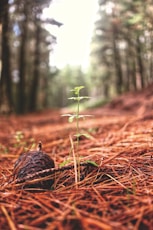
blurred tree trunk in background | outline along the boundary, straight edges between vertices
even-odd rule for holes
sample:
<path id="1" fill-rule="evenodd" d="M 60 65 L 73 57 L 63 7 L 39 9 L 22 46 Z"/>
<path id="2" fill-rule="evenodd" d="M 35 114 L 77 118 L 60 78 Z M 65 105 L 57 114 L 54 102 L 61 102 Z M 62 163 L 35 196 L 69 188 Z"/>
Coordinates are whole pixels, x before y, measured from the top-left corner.
<path id="1" fill-rule="evenodd" d="M 35 43 L 34 60 L 34 67 L 33 76 L 31 80 L 31 86 L 29 92 L 29 111 L 35 111 L 37 107 L 37 95 L 39 83 L 40 73 L 40 69 L 39 71 L 40 65 L 40 50 L 41 34 L 40 21 L 36 21 L 36 32 L 35 39 L 36 37 Z M 37 20 L 36 17 L 35 20 Z"/>
<path id="2" fill-rule="evenodd" d="M 45 27 L 45 24 L 48 23 L 54 26 L 60 26 L 63 24 L 51 18 L 46 18 L 42 17 L 43 9 L 49 6 L 52 0 L 15 0 L 11 1 L 7 0 L 0 0 L 0 22 L 2 25 L 2 33 L 0 30 L 0 43 L 1 47 L 0 49 L 2 66 L 0 82 L 0 109 L 2 110 L 7 105 L 7 110 L 14 110 L 16 113 L 21 114 L 33 111 L 48 105 L 46 105 L 48 93 L 48 84 L 50 72 L 51 72 L 49 63 L 50 51 L 53 50 L 53 45 L 56 41 L 56 37 L 48 32 Z M 42 101 L 38 99 L 43 98 Z M 45 87 L 43 86 L 45 81 Z"/>
<path id="3" fill-rule="evenodd" d="M 145 75 L 143 62 L 142 57 L 142 50 L 141 52 L 142 46 L 140 40 L 139 35 L 137 35 L 136 40 L 136 54 L 138 66 L 140 78 L 141 89 L 142 87 L 143 89 L 145 85 L 144 80 L 145 82 Z"/>
<path id="4" fill-rule="evenodd" d="M 149 39 L 150 43 L 150 53 L 149 68 L 149 82 L 152 82 L 153 80 L 153 31 L 150 31 Z M 153 21 L 152 22 L 153 24 Z"/>
<path id="5" fill-rule="evenodd" d="M 10 53 L 9 34 L 9 5 L 8 0 L 1 0 L 1 9 L 0 9 L 2 28 L 2 56 L 1 62 L 2 60 L 2 67 L 0 79 L 0 112 L 10 112 L 13 108 L 12 89 L 11 70 Z"/>
<path id="6" fill-rule="evenodd" d="M 17 90 L 17 113 L 22 114 L 26 112 L 26 63 L 27 45 L 28 25 L 29 6 L 29 4 L 24 4 L 23 7 L 23 15 L 24 19 L 22 23 L 21 34 L 21 38 L 19 56 L 19 80 Z"/>
<path id="7" fill-rule="evenodd" d="M 136 63 L 135 58 L 136 60 L 135 54 L 135 50 L 133 48 L 133 43 L 131 39 L 132 37 L 132 35 L 130 35 L 130 30 L 129 33 L 126 37 L 125 40 L 126 38 L 127 48 L 125 49 L 126 55 L 126 69 L 127 73 L 126 71 L 125 87 L 125 91 L 130 91 L 131 89 L 133 90 L 137 90 L 136 75 Z"/>
<path id="8" fill-rule="evenodd" d="M 122 69 L 121 64 L 122 64 L 120 56 L 120 50 L 118 48 L 118 44 L 119 44 L 116 37 L 117 37 L 117 34 L 115 26 L 113 25 L 112 31 L 112 35 L 113 51 L 114 63 L 115 67 L 116 77 L 116 90 L 117 94 L 121 94 L 122 92 L 123 82 Z"/>
<path id="9" fill-rule="evenodd" d="M 127 93 L 130 89 L 130 83 L 131 69 L 131 64 L 129 59 L 130 49 L 130 48 L 127 44 L 127 49 L 125 50 L 126 54 L 125 53 L 126 58 L 125 56 L 126 62 L 126 70 L 125 85 L 125 90 Z"/>

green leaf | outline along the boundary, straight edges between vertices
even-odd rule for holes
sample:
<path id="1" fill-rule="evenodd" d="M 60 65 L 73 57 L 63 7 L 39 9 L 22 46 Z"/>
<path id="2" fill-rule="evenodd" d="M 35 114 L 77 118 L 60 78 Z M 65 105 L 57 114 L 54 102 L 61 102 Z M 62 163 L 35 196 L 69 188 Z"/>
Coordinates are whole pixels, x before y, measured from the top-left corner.
<path id="1" fill-rule="evenodd" d="M 144 17 L 140 14 L 135 14 L 134 16 L 133 14 L 133 18 L 132 16 L 128 21 L 129 24 L 133 25 L 141 22 L 143 18 Z"/>
<path id="2" fill-rule="evenodd" d="M 83 135 L 79 133 L 74 135 L 75 137 L 79 137 Z"/>
<path id="3" fill-rule="evenodd" d="M 89 160 L 85 161 L 89 164 L 94 165 L 92 166 L 98 167 L 98 164 L 96 162 Z"/>
<path id="4" fill-rule="evenodd" d="M 76 88 L 69 90 L 73 92 L 74 92 L 75 95 L 79 95 L 80 90 L 86 87 L 83 86 L 79 86 L 75 87 Z"/>
<path id="5" fill-rule="evenodd" d="M 64 117 L 65 116 L 70 117 L 74 115 L 71 114 L 62 114 L 64 115 L 60 115 Z"/>
<path id="6" fill-rule="evenodd" d="M 68 118 L 69 123 L 72 123 L 74 120 L 75 116 L 72 116 Z"/>
<path id="7" fill-rule="evenodd" d="M 71 97 L 67 99 L 72 100 L 74 100 L 79 101 L 84 99 L 88 99 L 92 97 L 84 96 L 79 96 L 77 97 Z"/>
<path id="8" fill-rule="evenodd" d="M 91 117 L 94 115 L 79 115 L 76 117 L 80 118 Z"/>
<path id="9" fill-rule="evenodd" d="M 80 96 L 79 95 L 78 100 L 89 99 L 91 97 L 85 96 Z"/>
<path id="10" fill-rule="evenodd" d="M 78 97 L 69 97 L 71 98 L 67 98 L 70 100 L 78 100 Z"/>
<path id="11" fill-rule="evenodd" d="M 66 160 L 64 161 L 61 163 L 60 163 L 59 167 L 62 167 L 70 163 L 72 161 L 70 160 Z"/>
<path id="12" fill-rule="evenodd" d="M 87 133 L 85 133 L 81 134 L 86 137 L 88 139 L 92 139 L 92 136 Z"/>
<path id="13" fill-rule="evenodd" d="M 74 136 L 79 137 L 83 136 L 87 138 L 88 139 L 92 139 L 93 138 L 90 134 L 86 133 L 77 133 L 79 134 L 75 134 Z"/>

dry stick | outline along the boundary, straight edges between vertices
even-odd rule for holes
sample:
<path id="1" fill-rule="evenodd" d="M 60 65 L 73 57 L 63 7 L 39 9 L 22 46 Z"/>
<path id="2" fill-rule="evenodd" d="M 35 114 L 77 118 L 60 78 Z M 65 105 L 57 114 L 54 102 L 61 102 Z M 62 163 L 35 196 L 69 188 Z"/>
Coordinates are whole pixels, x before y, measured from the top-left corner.
<path id="1" fill-rule="evenodd" d="M 31 180 L 38 176 L 43 177 L 48 176 L 55 173 L 56 172 L 61 172 L 66 170 L 70 170 L 74 168 L 74 165 L 68 165 L 70 166 L 65 166 L 61 168 L 53 168 L 45 169 L 41 171 L 36 172 L 32 174 L 25 176 L 26 177 L 16 179 L 8 183 L 9 184 L 14 183 L 12 184 L 19 183 L 23 183 L 27 181 L 25 180 Z M 80 166 L 90 166 L 88 165 L 95 167 L 95 166 L 90 163 L 86 162 L 87 163 L 81 163 Z M 48 174 L 47 176 L 45 175 Z M 40 177 L 39 179 L 41 179 Z"/>
<path id="2" fill-rule="evenodd" d="M 49 175 L 50 175 L 56 172 L 61 172 L 66 170 L 70 170 L 74 168 L 75 174 L 75 178 L 76 186 L 77 188 L 77 164 L 74 151 L 74 147 L 72 137 L 70 137 L 70 141 L 73 143 L 71 143 L 73 148 L 72 149 L 74 161 L 74 165 L 65 166 L 61 168 L 51 168 L 36 172 L 32 174 L 25 176 L 26 177 L 16 179 L 10 182 L 7 183 L 10 184 L 17 184 L 26 182 L 27 180 L 31 180 L 38 176 L 39 177 L 45 177 L 47 173 Z M 124 152 L 120 152 L 106 160 L 107 161 L 103 162 L 102 166 L 98 168 L 104 167 L 103 166 L 108 163 L 113 159 L 123 153 L 125 152 L 123 151 Z M 90 166 L 88 165 L 95 167 L 93 164 L 87 162 L 85 163 L 80 163 L 80 166 Z M 40 178 L 39 179 L 40 181 Z"/>
<path id="3" fill-rule="evenodd" d="M 74 163 L 74 167 L 75 177 L 76 189 L 78 187 L 77 183 L 78 183 L 77 168 L 77 163 L 75 154 L 74 150 L 74 146 L 73 141 L 71 135 L 69 136 L 72 150 L 73 157 Z"/>

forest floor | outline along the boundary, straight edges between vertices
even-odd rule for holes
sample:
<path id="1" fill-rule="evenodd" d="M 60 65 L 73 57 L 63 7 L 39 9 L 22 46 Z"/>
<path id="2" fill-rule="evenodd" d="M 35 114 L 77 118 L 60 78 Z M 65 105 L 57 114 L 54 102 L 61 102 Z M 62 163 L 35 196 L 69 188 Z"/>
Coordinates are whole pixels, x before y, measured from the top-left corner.
<path id="1" fill-rule="evenodd" d="M 91 114 L 92 116 L 80 121 L 80 131 L 88 135 L 80 137 L 78 151 L 80 162 L 95 162 L 98 167 L 92 165 L 80 166 L 81 181 L 75 184 L 75 172 L 73 166 L 72 146 L 74 143 L 74 153 L 76 153 L 75 142 L 75 136 L 76 130 L 75 123 L 68 123 L 67 118 L 61 116 L 65 111 L 55 111 L 49 110 L 34 114 L 30 114 L 23 116 L 17 116 L 13 115 L 0 117 L 0 229 L 6 230 L 25 229 L 30 230 L 49 229 L 66 230 L 97 229 L 112 230 L 117 229 L 122 230 L 153 229 L 153 85 L 140 92 L 127 94 L 119 97 L 105 107 L 83 112 L 86 114 Z M 56 168 L 63 167 L 61 163 L 68 165 L 72 165 L 72 168 L 68 168 L 55 173 L 54 183 L 51 190 L 47 190 L 31 191 L 24 189 L 11 181 L 14 164 L 21 153 L 28 151 L 32 149 L 36 149 L 37 144 L 40 140 L 43 144 L 43 149 L 48 155 L 54 159 Z"/>

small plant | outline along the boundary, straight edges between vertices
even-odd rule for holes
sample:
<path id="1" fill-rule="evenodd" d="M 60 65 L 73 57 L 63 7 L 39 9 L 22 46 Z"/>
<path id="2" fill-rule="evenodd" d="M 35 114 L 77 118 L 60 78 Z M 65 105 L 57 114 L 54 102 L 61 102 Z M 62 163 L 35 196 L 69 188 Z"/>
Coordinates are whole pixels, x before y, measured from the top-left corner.
<path id="1" fill-rule="evenodd" d="M 26 144 L 25 143 L 23 140 L 24 139 L 24 135 L 22 131 L 16 131 L 14 135 L 14 137 L 16 141 L 16 144 L 15 142 L 14 147 L 20 147 Z"/>
<path id="2" fill-rule="evenodd" d="M 24 133 L 21 131 L 16 131 L 14 135 L 14 137 L 16 141 L 16 144 L 15 142 L 14 147 L 20 147 L 27 146 L 28 143 L 24 140 Z M 30 148 L 28 147 L 24 147 L 24 149 L 23 147 L 24 151 L 28 151 L 30 149 L 35 148 L 36 144 L 35 145 L 35 141 L 32 137 L 28 142 L 30 143 Z"/>
<path id="3" fill-rule="evenodd" d="M 7 147 L 6 147 L 2 144 L 0 142 L 0 153 L 8 153 L 8 151 L 9 151 Z"/>
<path id="4" fill-rule="evenodd" d="M 22 131 L 16 131 L 15 135 L 14 136 L 17 142 L 19 142 L 23 139 L 24 135 L 23 135 Z"/>
<path id="5" fill-rule="evenodd" d="M 73 154 L 74 164 L 75 175 L 75 179 L 76 185 L 80 180 L 80 163 L 79 148 L 79 144 L 80 136 L 86 136 L 87 138 L 87 134 L 83 133 L 80 132 L 80 125 L 79 120 L 88 116 L 92 116 L 90 115 L 80 115 L 80 101 L 84 99 L 89 99 L 89 97 L 87 96 L 80 96 L 80 91 L 85 87 L 83 86 L 78 86 L 73 89 L 70 91 L 74 93 L 74 96 L 67 99 L 71 100 L 75 100 L 73 101 L 77 102 L 76 108 L 76 112 L 73 114 L 65 114 L 61 116 L 68 116 L 69 118 L 69 122 L 73 122 L 75 119 L 76 123 L 76 134 L 74 135 L 76 138 L 76 148 L 74 151 L 74 144 L 73 139 L 70 135 L 71 149 L 71 150 Z"/>

